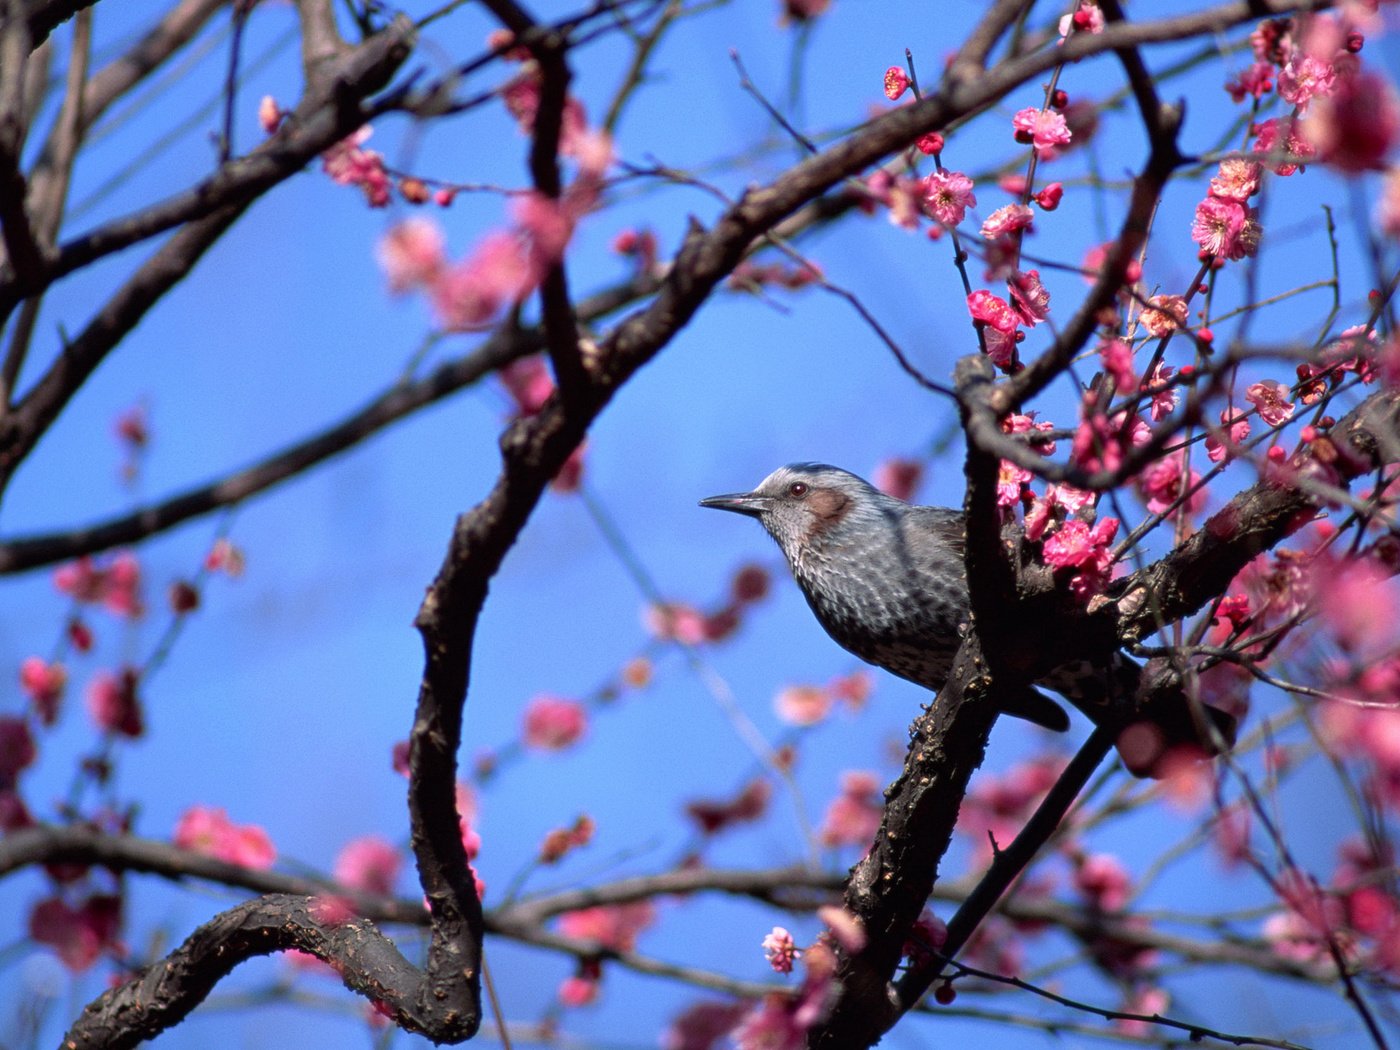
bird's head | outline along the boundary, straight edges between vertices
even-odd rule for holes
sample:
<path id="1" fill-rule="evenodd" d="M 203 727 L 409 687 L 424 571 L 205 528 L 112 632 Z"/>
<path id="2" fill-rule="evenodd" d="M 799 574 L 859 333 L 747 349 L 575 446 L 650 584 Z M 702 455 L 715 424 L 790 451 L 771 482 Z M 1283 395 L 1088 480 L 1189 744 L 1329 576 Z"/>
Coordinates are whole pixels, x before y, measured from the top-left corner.
<path id="1" fill-rule="evenodd" d="M 798 463 L 779 467 L 750 492 L 713 496 L 700 501 L 701 506 L 727 510 L 757 518 L 792 560 L 797 560 L 800 552 L 819 547 L 849 531 L 863 520 L 901 505 L 854 474 L 836 467 L 815 463 Z"/>

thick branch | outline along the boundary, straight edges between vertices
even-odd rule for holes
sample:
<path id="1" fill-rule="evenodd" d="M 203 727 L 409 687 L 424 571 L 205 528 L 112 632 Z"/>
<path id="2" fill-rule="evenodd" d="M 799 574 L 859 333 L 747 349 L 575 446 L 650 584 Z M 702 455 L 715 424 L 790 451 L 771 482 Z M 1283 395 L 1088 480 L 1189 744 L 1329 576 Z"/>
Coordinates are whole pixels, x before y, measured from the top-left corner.
<path id="1" fill-rule="evenodd" d="M 64 1050 L 126 1050 L 180 1022 L 243 960 L 293 948 L 309 952 L 331 965 L 350 989 L 390 1008 L 396 1022 L 407 1030 L 421 1032 L 438 1042 L 461 1037 L 466 1018 L 445 1026 L 434 1010 L 422 1006 L 421 975 L 368 920 L 356 919 L 339 924 L 320 921 L 315 903 L 303 897 L 272 895 L 251 900 L 226 911 L 195 930 L 177 950 L 144 970 L 138 977 L 108 991 L 87 1006 L 63 1039 Z"/>

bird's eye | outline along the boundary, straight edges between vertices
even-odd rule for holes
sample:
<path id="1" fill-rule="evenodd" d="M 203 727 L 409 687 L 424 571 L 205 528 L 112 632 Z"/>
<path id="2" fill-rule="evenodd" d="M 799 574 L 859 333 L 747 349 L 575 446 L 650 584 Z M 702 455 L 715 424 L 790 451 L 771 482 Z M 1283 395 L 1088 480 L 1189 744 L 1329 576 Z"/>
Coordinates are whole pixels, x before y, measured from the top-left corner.
<path id="1" fill-rule="evenodd" d="M 789 496 L 796 498 L 800 498 L 806 495 L 808 491 L 808 484 L 801 482 L 794 482 L 789 486 L 788 491 Z"/>

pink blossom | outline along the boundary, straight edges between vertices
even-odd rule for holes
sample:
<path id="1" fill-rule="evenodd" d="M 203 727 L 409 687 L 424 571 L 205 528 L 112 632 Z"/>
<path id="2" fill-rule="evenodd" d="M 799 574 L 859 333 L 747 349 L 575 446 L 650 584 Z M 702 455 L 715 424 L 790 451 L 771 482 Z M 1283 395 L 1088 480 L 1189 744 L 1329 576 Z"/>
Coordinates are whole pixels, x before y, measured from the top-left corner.
<path id="1" fill-rule="evenodd" d="M 1254 127 L 1255 139 L 1253 150 L 1256 154 L 1265 154 L 1261 159 L 1266 166 L 1280 176 L 1289 176 L 1300 170 L 1315 154 L 1315 148 L 1302 136 L 1292 120 L 1287 118 L 1271 118 Z"/>
<path id="2" fill-rule="evenodd" d="M 1187 469 L 1185 449 L 1164 456 L 1147 466 L 1137 477 L 1136 483 L 1149 511 L 1155 514 L 1165 514 L 1172 519 L 1184 511 L 1188 516 L 1199 512 L 1204 505 L 1207 493 L 1199 486 L 1200 474 L 1192 468 Z M 1184 499 L 1184 505 L 1177 502 Z"/>
<path id="3" fill-rule="evenodd" d="M 213 544 L 204 561 L 205 569 L 212 573 L 221 572 L 231 578 L 239 578 L 246 569 L 246 557 L 243 550 L 226 538 L 220 538 Z"/>
<path id="4" fill-rule="evenodd" d="M 916 140 L 915 144 L 922 154 L 931 156 L 941 153 L 945 145 L 945 140 L 943 135 L 937 132 L 931 132 L 921 136 Z"/>
<path id="5" fill-rule="evenodd" d="M 1092 247 L 1085 253 L 1081 266 L 1082 275 L 1086 283 L 1093 284 L 1099 277 L 1103 271 L 1113 243 L 1107 243 Z M 1136 260 L 1130 259 L 1126 264 L 1124 278 L 1128 284 L 1135 284 L 1141 277 L 1141 266 Z"/>
<path id="6" fill-rule="evenodd" d="M 723 1044 L 723 1040 L 750 1009 L 748 1002 L 727 1000 L 705 1000 L 691 1005 L 674 1018 L 661 1037 L 662 1050 L 713 1050 Z"/>
<path id="7" fill-rule="evenodd" d="M 1079 4 L 1072 14 L 1063 16 L 1059 22 L 1058 28 L 1060 37 L 1068 37 L 1073 31 L 1095 34 L 1103 32 L 1105 21 L 1103 13 L 1094 0 L 1079 0 Z"/>
<path id="8" fill-rule="evenodd" d="M 1064 115 L 1054 110 L 1031 107 L 1018 111 L 1013 118 L 1016 142 L 1033 144 L 1037 155 L 1042 160 L 1049 160 L 1056 156 L 1060 147 L 1068 145 L 1072 136 Z"/>
<path id="9" fill-rule="evenodd" d="M 1248 859 L 1252 854 L 1250 840 L 1252 820 L 1250 807 L 1240 799 L 1223 807 L 1220 811 L 1212 831 L 1212 843 L 1226 868 L 1234 868 Z"/>
<path id="10" fill-rule="evenodd" d="M 931 174 L 921 182 L 921 188 L 924 210 L 934 219 L 948 227 L 955 227 L 963 221 L 967 208 L 976 206 L 973 180 L 961 172 L 941 170 Z"/>
<path id="11" fill-rule="evenodd" d="M 1039 271 L 1033 269 L 1025 272 L 1015 271 L 1008 281 L 1012 306 L 1021 322 L 1027 327 L 1033 327 L 1048 317 L 1050 295 L 1041 282 Z"/>
<path id="12" fill-rule="evenodd" d="M 983 323 L 989 328 L 1009 335 L 1015 332 L 1019 324 L 1019 317 L 1006 301 L 986 290 L 976 290 L 967 297 L 968 308 L 974 321 Z"/>
<path id="13" fill-rule="evenodd" d="M 1063 184 L 1059 182 L 1051 182 L 1033 195 L 1032 199 L 1045 211 L 1054 211 L 1059 205 L 1063 196 Z"/>
<path id="14" fill-rule="evenodd" d="M 741 566 L 735 573 L 731 581 L 730 589 L 734 602 L 741 605 L 751 604 L 767 597 L 771 589 L 772 579 L 768 569 L 758 564 L 750 563 Z"/>
<path id="15" fill-rule="evenodd" d="M 1346 651 L 1376 658 L 1396 634 L 1395 626 L 1400 620 L 1400 598 L 1391 582 L 1391 572 L 1374 560 L 1353 558 L 1342 559 L 1320 558 L 1313 565 L 1315 600 L 1319 614 L 1339 646 Z"/>
<path id="16" fill-rule="evenodd" d="M 402 293 L 412 288 L 431 286 L 439 277 L 446 263 L 444 252 L 444 239 L 440 228 L 432 220 L 415 216 L 393 226 L 378 243 L 376 256 L 387 278 L 392 292 Z"/>
<path id="17" fill-rule="evenodd" d="M 768 781 L 764 779 L 757 779 L 748 784 L 734 798 L 718 800 L 701 799 L 688 802 L 685 808 L 688 817 L 696 823 L 703 834 L 712 835 L 734 824 L 756 821 L 766 812 L 772 789 Z"/>
<path id="18" fill-rule="evenodd" d="M 1034 212 L 1029 206 L 1013 203 L 1004 206 L 994 211 L 981 225 L 981 235 L 988 240 L 993 241 L 1017 232 L 1030 229 L 1034 221 Z"/>
<path id="19" fill-rule="evenodd" d="M 1045 433 L 1053 432 L 1055 428 L 1052 422 L 1034 420 L 1035 412 L 1025 413 L 1012 413 L 1002 418 L 1001 425 L 1002 432 L 1011 435 L 1026 435 L 1026 443 L 1035 451 L 1043 455 L 1052 455 L 1056 449 L 1054 440 L 1040 436 Z"/>
<path id="20" fill-rule="evenodd" d="M 1188 318 L 1188 307 L 1185 300 L 1181 295 L 1153 295 L 1148 301 L 1148 307 L 1142 311 L 1141 322 L 1152 336 L 1160 338 L 1168 335 L 1179 329 L 1185 329 Z"/>
<path id="21" fill-rule="evenodd" d="M 675 641 L 685 645 L 696 645 L 706 641 L 705 617 L 698 609 L 686 603 L 667 602 L 647 606 L 643 613 L 643 621 L 646 628 L 655 638 L 665 641 Z"/>
<path id="22" fill-rule="evenodd" d="M 597 975 L 572 975 L 561 982 L 558 992 L 559 1002 L 566 1007 L 573 1008 L 589 1005 L 597 1000 L 600 990 L 600 981 Z"/>
<path id="23" fill-rule="evenodd" d="M 583 735 L 587 727 L 587 714 L 582 704 L 577 701 L 545 694 L 534 697 L 527 706 L 524 717 L 523 738 L 527 746 L 542 750 L 562 750 L 577 742 Z"/>
<path id="24" fill-rule="evenodd" d="M 57 661 L 50 663 L 37 656 L 32 656 L 25 659 L 21 665 L 19 678 L 22 689 L 32 702 L 39 721 L 45 725 L 51 725 L 56 721 L 58 705 L 67 681 L 67 674 L 63 664 Z"/>
<path id="25" fill-rule="evenodd" d="M 499 374 L 502 384 L 514 402 L 516 416 L 527 417 L 536 415 L 554 392 L 555 386 L 553 378 L 541 355 L 535 354 L 514 361 L 504 367 Z"/>
<path id="26" fill-rule="evenodd" d="M 828 847 L 852 845 L 868 847 L 878 830 L 882 811 L 882 802 L 880 782 L 874 773 L 860 771 L 852 771 L 841 774 L 841 793 L 829 806 L 818 832 L 819 842 Z"/>
<path id="27" fill-rule="evenodd" d="M 812 1022 L 800 1023 L 792 1001 L 785 996 L 770 994 L 747 1014 L 729 1036 L 738 1050 L 799 1050 L 806 1045 L 806 1032 Z"/>
<path id="28" fill-rule="evenodd" d="M 385 171 L 382 153 L 361 148 L 372 134 L 372 128 L 366 124 L 322 153 L 322 169 L 337 184 L 359 186 L 371 207 L 385 207 L 391 198 L 389 177 Z"/>
<path id="29" fill-rule="evenodd" d="M 559 918 L 560 930 L 564 935 L 575 939 L 595 942 L 605 948 L 623 952 L 635 949 L 637 936 L 655 921 L 655 906 L 649 901 L 644 900 L 625 904 L 592 907 L 564 913 Z"/>
<path id="30" fill-rule="evenodd" d="M 1242 102 L 1246 97 L 1259 98 L 1273 90 L 1275 66 L 1265 61 L 1256 61 L 1236 76 L 1227 81 L 1225 88 L 1236 103 Z"/>
<path id="31" fill-rule="evenodd" d="M 1070 590 L 1085 600 L 1100 591 L 1107 580 L 1113 558 L 1110 546 L 1116 534 L 1119 523 L 1116 518 L 1102 518 L 1092 527 L 1077 518 L 1064 521 L 1042 545 L 1042 555 L 1046 564 L 1056 568 L 1074 567 L 1082 570 L 1070 578 Z"/>
<path id="32" fill-rule="evenodd" d="M 1233 260 L 1252 254 L 1252 246 L 1243 235 L 1250 215 L 1245 206 L 1235 201 L 1209 196 L 1197 205 L 1192 230 L 1192 238 L 1206 254 Z"/>
<path id="33" fill-rule="evenodd" d="M 1211 430 L 1205 442 L 1205 446 L 1208 458 L 1213 462 L 1218 463 L 1231 458 L 1250 433 L 1250 425 L 1244 412 L 1231 406 L 1221 411 L 1220 416 L 1221 430 Z"/>
<path id="34" fill-rule="evenodd" d="M 983 333 L 988 358 L 998 368 L 1005 372 L 1010 373 L 1015 362 L 1016 334 L 989 327 Z"/>
<path id="35" fill-rule="evenodd" d="M 557 493 L 575 493 L 581 487 L 587 444 L 586 440 L 575 447 L 549 482 L 551 490 Z M 727 632 L 715 632 L 717 621 L 713 617 L 706 621 L 705 637 L 709 640 L 717 640 Z"/>
<path id="36" fill-rule="evenodd" d="M 1291 419 L 1295 410 L 1295 405 L 1288 401 L 1288 389 L 1275 380 L 1265 380 L 1253 384 L 1246 390 L 1245 399 L 1258 408 L 1261 418 L 1271 426 L 1279 426 Z"/>
<path id="37" fill-rule="evenodd" d="M 1376 207 L 1375 220 L 1379 233 L 1393 240 L 1400 240 L 1400 165 L 1393 165 L 1385 176 L 1380 197 Z"/>
<path id="38" fill-rule="evenodd" d="M 1030 483 L 1033 477 L 1031 472 L 1006 459 L 1002 459 L 1000 463 L 997 486 L 997 504 L 1006 507 L 1013 506 L 1018 503 L 1024 486 Z"/>
<path id="39" fill-rule="evenodd" d="M 1311 99 L 1330 95 L 1336 82 L 1336 71 L 1331 63 L 1304 51 L 1294 51 L 1278 75 L 1278 93 L 1283 99 L 1296 107 L 1300 113 L 1306 110 Z"/>
<path id="40" fill-rule="evenodd" d="M 1319 100 L 1302 123 L 1301 134 L 1322 161 L 1347 174 L 1385 169 L 1387 157 L 1400 139 L 1400 98 L 1387 79 L 1366 69 L 1353 75 L 1340 79 L 1331 97 Z"/>
<path id="41" fill-rule="evenodd" d="M 897 100 L 909 88 L 910 80 L 904 69 L 898 66 L 889 66 L 884 74 L 883 89 L 886 97 L 892 101 Z"/>
<path id="42" fill-rule="evenodd" d="M 773 705 L 779 718 L 789 725 L 808 726 L 818 724 L 829 715 L 835 699 L 828 690 L 816 685 L 806 684 L 786 687 L 777 694 Z"/>
<path id="43" fill-rule="evenodd" d="M 12 786 L 17 774 L 32 765 L 37 757 L 37 749 L 28 723 L 25 719 L 9 716 L 0 716 L 0 786 L 7 789 Z"/>
<path id="44" fill-rule="evenodd" d="M 402 863 L 402 856 L 399 850 L 386 840 L 376 836 L 366 836 L 349 841 L 337 856 L 333 870 L 334 878 L 342 885 L 368 893 L 386 896 L 392 894 Z"/>
<path id="45" fill-rule="evenodd" d="M 801 956 L 801 950 L 797 948 L 789 931 L 782 927 L 776 925 L 769 934 L 765 936 L 761 944 L 770 967 L 776 972 L 786 974 L 792 971 L 795 960 Z"/>
<path id="46" fill-rule="evenodd" d="M 913 230 L 918 228 L 924 208 L 924 192 L 922 180 L 907 176 L 899 176 L 892 181 L 885 196 L 885 201 L 890 211 L 889 220 L 892 224 L 901 228 Z"/>
<path id="47" fill-rule="evenodd" d="M 1093 854 L 1079 859 L 1076 863 L 1073 877 L 1074 885 L 1091 908 L 1102 911 L 1112 912 L 1121 910 L 1128 902 L 1132 884 L 1128 871 L 1116 857 L 1108 854 Z"/>
<path id="48" fill-rule="evenodd" d="M 1120 1009 L 1123 1013 L 1143 1015 L 1149 1017 L 1160 1015 L 1167 1009 L 1170 1003 L 1170 994 L 1164 989 L 1155 986 L 1137 987 L 1124 999 Z M 1145 1040 L 1155 1034 L 1156 1027 L 1149 1022 L 1131 1017 L 1121 1017 L 1114 1020 L 1114 1028 L 1125 1035 Z"/>
<path id="49" fill-rule="evenodd" d="M 868 938 L 861 920 L 845 908 L 832 905 L 823 905 L 817 909 L 818 918 L 826 924 L 842 950 L 852 955 L 857 954 L 865 948 Z"/>
<path id="50" fill-rule="evenodd" d="M 1217 175 L 1212 178 L 1209 185 L 1209 192 L 1212 197 L 1244 204 L 1248 199 L 1259 191 L 1262 173 L 1262 168 L 1260 164 L 1240 158 L 1230 158 L 1221 162 Z"/>
<path id="51" fill-rule="evenodd" d="M 259 870 L 270 869 L 275 860 L 276 851 L 265 831 L 256 825 L 235 825 L 228 818 L 224 808 L 195 805 L 187 809 L 178 820 L 172 841 L 177 847 L 216 858 L 232 864 Z"/>
<path id="52" fill-rule="evenodd" d="M 141 575 L 139 563 L 133 554 L 124 550 L 101 566 L 86 556 L 60 567 L 55 571 L 53 579 L 57 589 L 83 603 L 101 603 L 114 615 L 132 619 L 139 618 L 144 612 L 141 590 Z"/>
<path id="53" fill-rule="evenodd" d="M 34 906 L 29 915 L 28 928 L 30 937 L 36 942 L 53 948 L 60 960 L 73 973 L 85 972 L 106 950 L 119 955 L 124 953 L 117 939 L 122 924 L 122 901 L 120 897 L 108 894 L 92 894 L 80 906 L 74 907 L 58 897 L 51 897 Z"/>
<path id="54" fill-rule="evenodd" d="M 260 101 L 257 113 L 259 123 L 266 134 L 271 135 L 277 131 L 283 119 L 286 115 L 280 108 L 275 99 L 270 95 L 264 95 Z"/>
<path id="55" fill-rule="evenodd" d="M 449 331 L 464 331 L 479 327 L 491 320 L 501 309 L 521 301 L 535 289 L 543 278 L 521 237 L 513 232 L 499 231 L 485 237 L 467 259 L 446 269 L 432 285 L 432 304 L 441 324 Z"/>
<path id="56" fill-rule="evenodd" d="M 881 462 L 876 468 L 872 480 L 877 489 L 898 499 L 909 501 L 916 491 L 923 476 L 923 465 L 917 460 L 898 458 L 892 458 Z"/>
<path id="57" fill-rule="evenodd" d="M 124 667 L 119 674 L 100 672 L 90 682 L 86 694 L 88 712 L 94 723 L 103 731 L 131 738 L 143 736 L 144 725 L 141 707 L 137 692 L 139 674 L 134 668 Z"/>
<path id="58" fill-rule="evenodd" d="M 1105 370 L 1112 379 L 1118 391 L 1131 391 L 1137 388 L 1138 384 L 1137 376 L 1133 368 L 1133 347 L 1122 339 L 1113 339 L 1103 344 L 1100 348 L 1099 353 Z"/>

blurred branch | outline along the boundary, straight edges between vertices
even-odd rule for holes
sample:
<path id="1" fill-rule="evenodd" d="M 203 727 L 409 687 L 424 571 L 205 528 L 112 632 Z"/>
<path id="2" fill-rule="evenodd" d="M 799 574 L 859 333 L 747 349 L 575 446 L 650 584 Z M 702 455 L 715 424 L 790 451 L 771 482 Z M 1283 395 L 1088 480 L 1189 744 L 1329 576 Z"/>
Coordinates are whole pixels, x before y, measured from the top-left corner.
<path id="1" fill-rule="evenodd" d="M 263 190 L 299 170 L 306 160 L 359 126 L 363 118 L 359 99 L 383 86 L 408 55 L 413 31 L 407 19 L 399 19 L 389 28 L 364 43 L 312 88 L 292 116 L 297 130 L 266 143 L 254 156 L 230 162 L 230 166 L 251 165 L 247 181 L 235 177 L 212 202 L 199 200 L 198 190 L 186 196 L 187 210 L 159 228 L 199 215 L 204 217 L 188 223 L 165 242 L 108 301 L 80 334 L 68 343 L 56 361 L 27 394 L 0 422 L 0 489 L 4 488 L 28 453 L 95 368 L 159 299 L 190 272 L 196 262 Z M 0 316 L 12 308 L 18 296 L 38 290 L 8 268 L 0 271 Z"/>
<path id="2" fill-rule="evenodd" d="M 441 366 L 423 379 L 394 386 L 343 420 L 270 455 L 251 466 L 121 516 L 86 527 L 0 541 L 0 575 L 18 573 L 138 541 L 215 510 L 241 502 L 350 449 L 394 423 L 473 384 L 512 361 L 544 349 L 544 336 L 539 328 L 508 325 L 503 325 L 472 352 Z M 579 303 L 580 316 L 596 320 L 654 291 L 658 283 L 655 277 L 639 274 Z"/>

